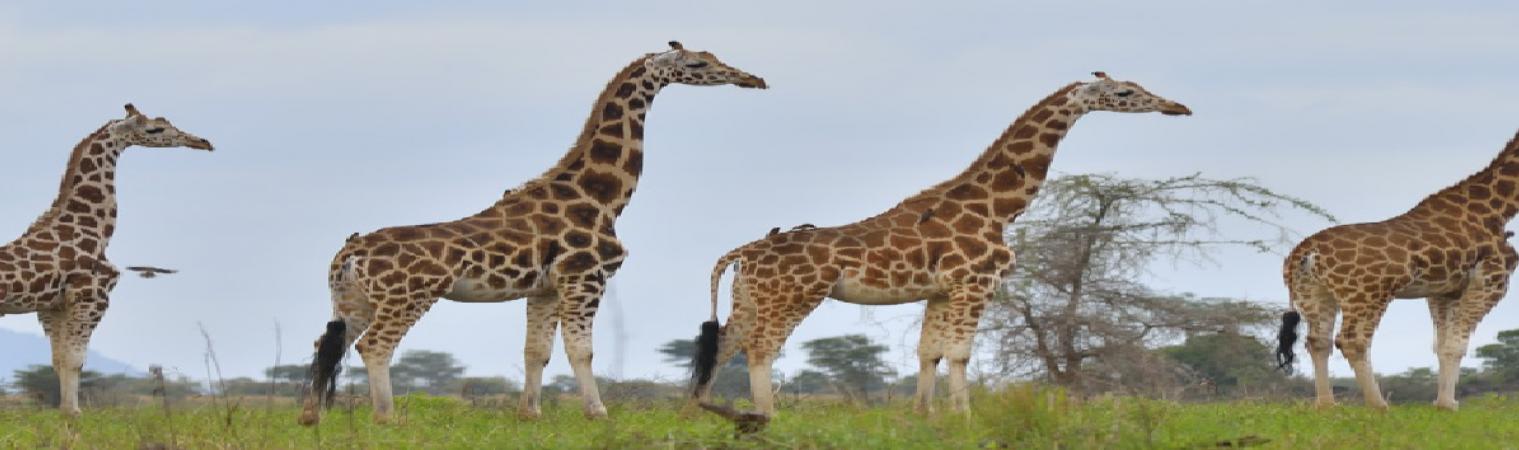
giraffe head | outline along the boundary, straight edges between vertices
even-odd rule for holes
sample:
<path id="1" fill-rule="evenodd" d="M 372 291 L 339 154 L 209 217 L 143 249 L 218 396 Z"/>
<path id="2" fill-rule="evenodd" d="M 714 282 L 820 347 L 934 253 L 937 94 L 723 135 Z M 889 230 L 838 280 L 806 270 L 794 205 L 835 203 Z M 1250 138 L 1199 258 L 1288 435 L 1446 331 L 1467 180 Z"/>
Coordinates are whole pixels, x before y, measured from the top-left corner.
<path id="1" fill-rule="evenodd" d="M 655 72 L 669 82 L 693 85 L 721 85 L 730 84 L 744 88 L 755 88 L 764 89 L 768 87 L 764 79 L 728 65 L 719 60 L 716 56 L 709 52 L 686 50 L 678 41 L 670 41 L 671 50 L 650 55 L 648 63 Z"/>
<path id="2" fill-rule="evenodd" d="M 1136 83 L 1111 79 L 1102 71 L 1092 73 L 1098 80 L 1079 84 L 1071 96 L 1076 103 L 1085 107 L 1087 111 L 1106 111 L 1140 113 L 1147 112 L 1159 112 L 1166 115 L 1191 115 L 1190 109 L 1180 103 L 1155 95 Z"/>
<path id="3" fill-rule="evenodd" d="M 213 146 L 208 140 L 180 130 L 172 125 L 168 120 L 162 117 L 150 118 L 142 114 L 130 103 L 124 106 L 128 115 L 112 125 L 112 133 L 122 137 L 128 145 L 138 145 L 146 147 L 184 147 L 209 151 L 213 150 Z"/>

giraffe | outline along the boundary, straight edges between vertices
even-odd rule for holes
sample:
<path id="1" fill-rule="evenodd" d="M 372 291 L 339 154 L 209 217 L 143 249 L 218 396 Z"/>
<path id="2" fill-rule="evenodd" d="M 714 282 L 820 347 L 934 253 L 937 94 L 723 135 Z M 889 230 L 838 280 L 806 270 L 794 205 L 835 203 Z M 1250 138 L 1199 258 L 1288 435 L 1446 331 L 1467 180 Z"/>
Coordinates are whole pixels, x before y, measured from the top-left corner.
<path id="1" fill-rule="evenodd" d="M 79 378 L 89 339 L 108 307 L 110 294 L 121 274 L 106 258 L 105 251 L 115 230 L 117 209 L 115 174 L 118 159 L 128 147 L 182 147 L 210 151 L 214 149 L 209 141 L 175 128 L 166 118 L 147 118 L 131 104 L 126 104 L 126 118 L 110 121 L 86 137 L 73 149 L 55 201 L 20 237 L 0 248 L 0 315 L 36 313 L 51 344 L 53 367 L 59 379 L 61 412 L 69 416 L 79 415 L 78 392 Z"/>
<path id="2" fill-rule="evenodd" d="M 388 422 L 393 406 L 388 370 L 392 353 L 403 335 L 440 298 L 470 303 L 527 299 L 524 390 L 518 411 L 526 418 L 538 417 L 542 369 L 549 359 L 556 328 L 563 324 L 563 341 L 589 417 L 606 416 L 591 369 L 593 319 L 608 280 L 628 256 L 613 227 L 630 199 L 642 169 L 645 116 L 656 94 L 669 84 L 734 85 L 745 88 L 767 88 L 765 80 L 725 64 L 711 53 L 685 49 L 673 40 L 668 51 L 641 56 L 616 74 L 600 95 L 575 145 L 558 163 L 539 177 L 506 192 L 494 205 L 475 215 L 451 222 L 387 228 L 365 235 L 352 235 L 332 261 L 329 277 L 334 312 L 325 334 L 318 339 L 311 386 L 299 422 L 311 426 L 319 421 L 319 407 L 331 394 L 338 363 L 347 347 L 355 343 L 367 369 L 376 422 Z"/>
<path id="3" fill-rule="evenodd" d="M 1292 307 L 1284 316 L 1277 355 L 1282 368 L 1291 370 L 1298 321 L 1307 321 L 1306 345 L 1314 366 L 1316 405 L 1323 408 L 1335 405 L 1327 370 L 1337 313 L 1344 312 L 1340 330 L 1333 343 L 1350 363 L 1368 407 L 1386 409 L 1367 354 L 1375 329 L 1392 299 L 1426 298 L 1436 332 L 1434 350 L 1439 360 L 1436 407 L 1456 411 L 1455 389 L 1461 361 L 1476 325 L 1506 293 L 1508 281 L 1519 259 L 1503 228 L 1519 211 L 1519 134 L 1514 137 L 1487 167 L 1461 181 L 1426 197 L 1406 213 L 1381 222 L 1350 224 L 1328 228 L 1306 238 L 1289 253 L 1284 262 L 1283 275 Z"/>
<path id="4" fill-rule="evenodd" d="M 711 318 L 702 325 L 694 364 L 692 401 L 699 403 L 708 399 L 715 370 L 741 350 L 748 356 L 753 403 L 762 414 L 775 415 L 770 366 L 795 326 L 826 297 L 862 305 L 888 305 L 927 300 L 918 352 L 920 367 L 916 409 L 929 414 L 938 362 L 948 356 L 949 386 L 955 410 L 968 412 L 965 372 L 973 337 L 982 309 L 1011 267 L 1014 255 L 1002 239 L 1004 229 L 1024 210 L 1044 179 L 1057 145 L 1077 119 L 1091 111 L 1158 112 L 1169 115 L 1191 115 L 1185 105 L 1156 96 L 1135 83 L 1115 80 L 1098 71 L 1096 80 L 1065 85 L 1018 117 L 968 169 L 953 178 L 922 191 L 879 215 L 851 224 L 834 227 L 801 226 L 742 245 L 719 258 L 711 275 Z M 731 264 L 738 264 L 732 286 L 732 317 L 720 329 L 717 312 L 719 279 Z"/>

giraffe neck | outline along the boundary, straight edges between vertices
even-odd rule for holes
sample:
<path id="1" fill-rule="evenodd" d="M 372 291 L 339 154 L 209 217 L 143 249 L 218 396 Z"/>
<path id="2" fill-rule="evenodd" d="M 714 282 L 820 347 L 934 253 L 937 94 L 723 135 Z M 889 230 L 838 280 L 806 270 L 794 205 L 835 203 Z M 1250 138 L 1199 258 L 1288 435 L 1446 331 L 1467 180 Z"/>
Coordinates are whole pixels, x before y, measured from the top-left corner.
<path id="1" fill-rule="evenodd" d="M 985 210 L 992 222 L 1001 229 L 1023 212 L 1044 180 L 1058 145 L 1075 121 L 1087 111 L 1070 97 L 1079 83 L 1073 83 L 1062 88 L 1045 98 L 1018 117 L 970 167 L 954 178 L 922 193 L 917 197 L 936 197 L 941 200 L 962 202 L 967 209 Z M 914 203 L 915 198 L 911 198 L 903 204 Z"/>
<path id="2" fill-rule="evenodd" d="M 49 209 L 41 215 L 25 233 L 29 236 L 47 235 L 52 239 L 44 239 L 74 245 L 91 256 L 102 254 L 115 230 L 117 207 L 115 176 L 117 161 L 128 144 L 109 133 L 109 123 L 84 139 L 73 149 L 57 195 Z"/>
<path id="3" fill-rule="evenodd" d="M 629 201 L 640 176 L 643 162 L 643 140 L 645 116 L 656 94 L 670 82 L 669 78 L 649 64 L 649 56 L 635 61 L 620 71 L 607 85 L 596 101 L 582 131 L 574 145 L 555 166 L 528 184 L 567 183 L 577 186 L 585 198 L 616 214 L 620 214 Z M 509 198 L 497 205 L 502 207 L 510 203 Z"/>
<path id="4" fill-rule="evenodd" d="M 1502 235 L 1504 226 L 1519 213 L 1519 133 L 1512 139 L 1487 167 L 1456 184 L 1427 197 L 1405 215 L 1419 217 L 1448 217 L 1458 220 L 1474 220 L 1498 235 Z"/>

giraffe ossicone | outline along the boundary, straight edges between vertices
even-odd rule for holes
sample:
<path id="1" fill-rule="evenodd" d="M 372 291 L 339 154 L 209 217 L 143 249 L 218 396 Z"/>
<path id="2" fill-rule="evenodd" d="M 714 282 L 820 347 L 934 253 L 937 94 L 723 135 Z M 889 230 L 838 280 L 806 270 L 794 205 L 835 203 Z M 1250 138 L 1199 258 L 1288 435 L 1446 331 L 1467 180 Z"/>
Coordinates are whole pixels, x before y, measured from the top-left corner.
<path id="1" fill-rule="evenodd" d="M 1381 222 L 1340 225 L 1320 231 L 1299 243 L 1284 261 L 1283 277 L 1290 294 L 1291 310 L 1284 315 L 1277 354 L 1281 367 L 1290 370 L 1294 359 L 1297 321 L 1307 322 L 1306 346 L 1314 366 L 1316 406 L 1329 407 L 1335 404 L 1327 367 L 1332 347 L 1338 347 L 1351 366 L 1367 406 L 1387 408 L 1368 357 L 1372 338 L 1389 303 L 1395 299 L 1426 298 L 1436 332 L 1435 350 L 1439 363 L 1435 405 L 1441 409 L 1456 410 L 1455 387 L 1460 374 L 1460 364 L 1476 326 L 1505 294 L 1519 258 L 1504 227 L 1519 213 L 1519 134 L 1515 135 L 1486 168 L 1451 186 L 1434 193 L 1403 214 Z M 1334 337 L 1335 319 L 1344 312 L 1338 336 Z"/>
<path id="2" fill-rule="evenodd" d="M 770 416 L 775 413 L 770 367 L 792 329 L 825 298 L 866 305 L 890 305 L 927 300 L 918 352 L 920 363 L 917 407 L 924 412 L 930 411 L 938 363 L 947 357 L 952 403 L 957 411 L 968 411 L 969 403 L 965 377 L 972 341 L 982 310 L 1013 263 L 1013 254 L 1002 238 L 1003 231 L 1029 204 L 1045 177 L 1059 142 L 1078 118 L 1091 111 L 1154 112 L 1170 115 L 1191 115 L 1186 106 L 1150 93 L 1136 83 L 1111 79 L 1097 71 L 1098 80 L 1067 84 L 1026 111 L 964 172 L 907 199 L 875 217 L 837 227 L 798 227 L 745 244 L 720 257 L 711 274 L 711 317 L 703 325 L 694 362 L 692 402 L 704 402 L 709 396 L 714 372 L 742 349 L 748 358 L 751 393 L 757 410 Z M 720 328 L 717 315 L 719 279 L 730 265 L 736 264 L 731 317 Z"/>
<path id="3" fill-rule="evenodd" d="M 119 279 L 120 271 L 107 260 L 105 253 L 115 229 L 118 209 L 115 182 L 116 163 L 127 147 L 183 147 L 210 151 L 213 147 L 209 141 L 174 127 L 166 118 L 147 118 L 131 104 L 126 104 L 126 118 L 110 121 L 83 139 L 72 151 L 55 200 L 16 240 L 0 247 L 0 315 L 36 313 L 52 346 L 52 365 L 59 379 L 61 410 L 68 415 L 79 414 L 78 395 L 79 377 L 90 337 L 108 307 L 110 293 Z"/>
<path id="4" fill-rule="evenodd" d="M 767 87 L 764 79 L 727 65 L 709 52 L 688 50 L 673 40 L 668 51 L 646 54 L 619 71 L 600 94 L 576 143 L 558 163 L 540 176 L 506 192 L 494 205 L 475 215 L 458 220 L 428 225 L 394 227 L 349 237 L 328 270 L 334 318 L 318 342 L 312 369 L 314 376 L 299 421 L 309 426 L 318 422 L 346 348 L 355 343 L 368 372 L 375 421 L 388 421 L 394 406 L 388 372 L 393 351 L 404 334 L 440 297 L 461 302 L 499 302 L 527 298 L 524 390 L 519 410 L 523 416 L 538 417 L 542 369 L 549 360 L 554 333 L 562 324 L 565 349 L 580 389 L 586 415 L 596 417 L 606 415 L 591 369 L 592 323 L 608 279 L 617 271 L 628 254 L 615 233 L 615 221 L 630 200 L 642 170 L 645 117 L 657 92 L 671 84 Z"/>

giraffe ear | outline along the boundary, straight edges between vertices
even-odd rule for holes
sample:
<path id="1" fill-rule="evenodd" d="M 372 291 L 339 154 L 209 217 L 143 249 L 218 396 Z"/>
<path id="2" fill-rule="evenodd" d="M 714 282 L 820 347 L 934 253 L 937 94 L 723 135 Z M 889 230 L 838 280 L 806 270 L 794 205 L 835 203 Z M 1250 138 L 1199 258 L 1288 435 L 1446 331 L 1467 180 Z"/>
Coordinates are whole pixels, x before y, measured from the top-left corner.
<path id="1" fill-rule="evenodd" d="M 1103 71 L 1094 71 L 1096 72 L 1092 72 L 1092 75 L 1097 78 L 1103 80 L 1108 80 L 1110 79 L 1107 74 Z"/>
<path id="2" fill-rule="evenodd" d="M 673 50 L 684 50 L 683 46 L 680 42 L 672 40 L 668 42 L 668 44 L 671 48 Z"/>
<path id="3" fill-rule="evenodd" d="M 133 104 L 128 103 L 123 106 L 126 111 L 128 117 L 141 116 L 141 113 L 137 110 Z"/>

